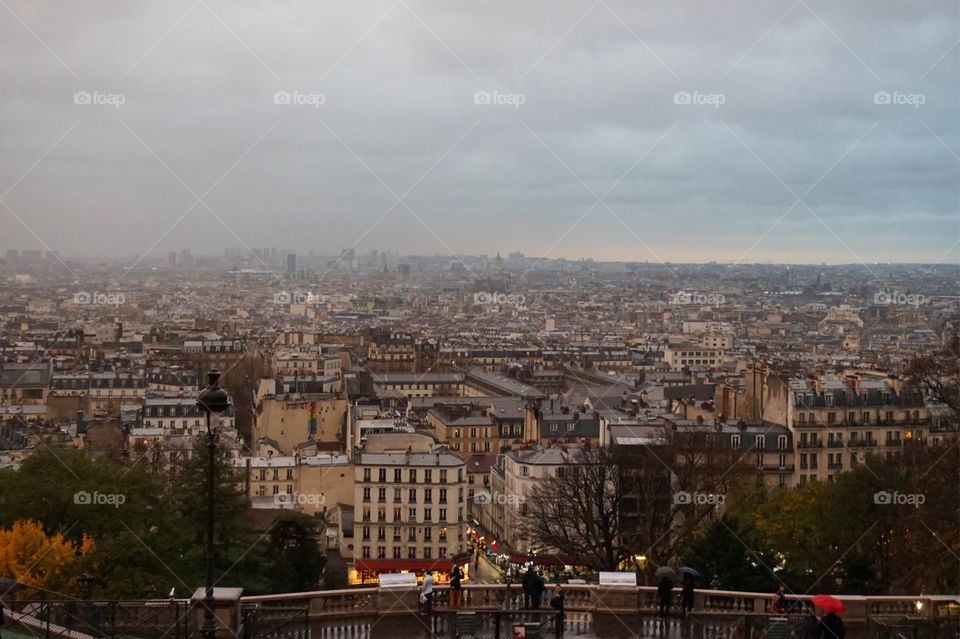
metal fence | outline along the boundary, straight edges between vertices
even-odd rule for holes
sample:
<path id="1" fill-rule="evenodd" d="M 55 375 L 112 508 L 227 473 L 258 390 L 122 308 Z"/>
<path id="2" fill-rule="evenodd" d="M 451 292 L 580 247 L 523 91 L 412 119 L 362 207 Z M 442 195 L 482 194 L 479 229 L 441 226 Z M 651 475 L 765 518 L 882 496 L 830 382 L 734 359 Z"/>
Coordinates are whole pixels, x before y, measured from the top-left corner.
<path id="1" fill-rule="evenodd" d="M 29 637 L 45 639 L 189 639 L 192 604 L 184 600 L 158 601 L 131 601 L 33 600 L 22 602 L 8 602 L 6 606 L 4 630 Z"/>

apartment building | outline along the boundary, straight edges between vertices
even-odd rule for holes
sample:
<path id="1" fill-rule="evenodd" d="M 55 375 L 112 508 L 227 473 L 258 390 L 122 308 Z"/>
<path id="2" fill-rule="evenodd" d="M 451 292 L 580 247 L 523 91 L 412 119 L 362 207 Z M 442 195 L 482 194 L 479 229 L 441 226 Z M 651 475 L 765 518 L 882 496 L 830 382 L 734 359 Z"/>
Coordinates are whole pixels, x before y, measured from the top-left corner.
<path id="1" fill-rule="evenodd" d="M 433 429 L 438 440 L 448 445 L 450 449 L 465 456 L 477 453 L 491 453 L 499 452 L 498 427 L 489 410 L 472 404 L 464 405 L 456 404 L 452 405 L 441 405 L 429 410 L 424 419 Z"/>
<path id="2" fill-rule="evenodd" d="M 378 445 L 375 440 L 384 436 L 373 435 L 367 442 L 368 451 L 361 451 L 354 457 L 354 580 L 359 583 L 370 583 L 379 573 L 407 571 L 417 573 L 436 572 L 442 581 L 453 566 L 468 563 L 469 547 L 466 541 L 466 504 L 467 482 L 466 461 L 442 447 L 435 447 L 430 438 L 419 435 L 407 435 L 400 438 L 409 445 L 406 451 L 393 451 Z"/>
<path id="3" fill-rule="evenodd" d="M 813 480 L 832 481 L 836 473 L 853 468 L 864 461 L 867 454 L 873 453 L 889 457 L 899 452 L 904 445 L 927 443 L 931 428 L 928 410 L 921 393 L 896 378 L 862 378 L 858 375 L 841 378 L 789 380 L 790 395 L 787 414 L 788 426 L 794 434 L 798 453 L 798 484 Z"/>
<path id="4" fill-rule="evenodd" d="M 708 368 L 716 368 L 722 365 L 724 358 L 724 352 L 720 349 L 690 343 L 667 346 L 664 351 L 664 360 L 673 371 L 681 371 L 689 367 Z"/>

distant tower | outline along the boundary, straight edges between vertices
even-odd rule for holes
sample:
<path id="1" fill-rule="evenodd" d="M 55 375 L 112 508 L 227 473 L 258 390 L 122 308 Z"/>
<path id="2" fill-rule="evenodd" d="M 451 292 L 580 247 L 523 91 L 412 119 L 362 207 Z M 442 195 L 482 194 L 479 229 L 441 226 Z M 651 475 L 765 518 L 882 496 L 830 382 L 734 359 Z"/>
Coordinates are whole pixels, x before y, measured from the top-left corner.
<path id="1" fill-rule="evenodd" d="M 503 268 L 503 259 L 498 250 L 498 252 L 494 261 L 494 272 L 502 272 Z"/>
<path id="2" fill-rule="evenodd" d="M 296 274 L 297 269 L 297 258 L 295 253 L 288 253 L 286 263 L 286 271 L 288 275 Z"/>

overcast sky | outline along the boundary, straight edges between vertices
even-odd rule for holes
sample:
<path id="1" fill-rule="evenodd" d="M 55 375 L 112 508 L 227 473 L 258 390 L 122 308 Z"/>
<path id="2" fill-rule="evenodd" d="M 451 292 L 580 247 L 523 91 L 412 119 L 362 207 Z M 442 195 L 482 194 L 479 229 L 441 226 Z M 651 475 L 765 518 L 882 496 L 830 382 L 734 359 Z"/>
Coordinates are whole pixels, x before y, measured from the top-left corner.
<path id="1" fill-rule="evenodd" d="M 65 255 L 160 256 L 181 248 L 220 253 L 225 247 L 275 247 L 331 254 L 348 247 L 424 254 L 522 252 L 535 256 L 632 260 L 785 262 L 960 261 L 958 94 L 960 27 L 957 2 L 782 0 L 653 3 L 633 0 L 373 0 L 358 2 L 171 0 L 165 2 L 1 0 L 0 5 L 0 248 L 49 248 Z"/>

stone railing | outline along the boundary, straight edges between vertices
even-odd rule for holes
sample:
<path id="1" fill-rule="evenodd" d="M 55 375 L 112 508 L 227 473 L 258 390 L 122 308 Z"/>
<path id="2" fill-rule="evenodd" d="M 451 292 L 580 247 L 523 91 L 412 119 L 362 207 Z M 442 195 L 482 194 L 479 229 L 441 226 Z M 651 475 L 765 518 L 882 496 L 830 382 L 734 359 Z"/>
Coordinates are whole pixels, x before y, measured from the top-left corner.
<path id="1" fill-rule="evenodd" d="M 396 590 L 366 587 L 362 588 L 242 598 L 243 605 L 262 605 L 302 606 L 308 609 L 310 618 L 322 618 L 369 614 L 374 615 L 407 614 L 418 609 L 418 591 Z M 656 614 L 658 607 L 656 587 L 607 587 L 590 584 L 548 584 L 540 605 L 545 609 L 558 588 L 563 592 L 565 609 L 569 611 L 599 614 Z M 844 619 L 852 623 L 865 622 L 868 616 L 896 615 L 927 619 L 943 615 L 946 600 L 957 601 L 960 597 L 912 596 L 870 596 L 840 595 L 847 608 Z M 699 590 L 695 592 L 694 610 L 697 614 L 721 616 L 772 615 L 773 594 L 715 590 Z M 462 608 L 469 610 L 521 610 L 525 608 L 524 596 L 520 584 L 466 584 L 462 594 Z M 450 610 L 449 586 L 436 586 L 432 601 L 434 611 Z M 809 596 L 787 595 L 788 606 L 793 613 L 800 614 L 810 611 Z M 678 587 L 674 592 L 673 612 L 679 612 L 680 592 Z"/>

